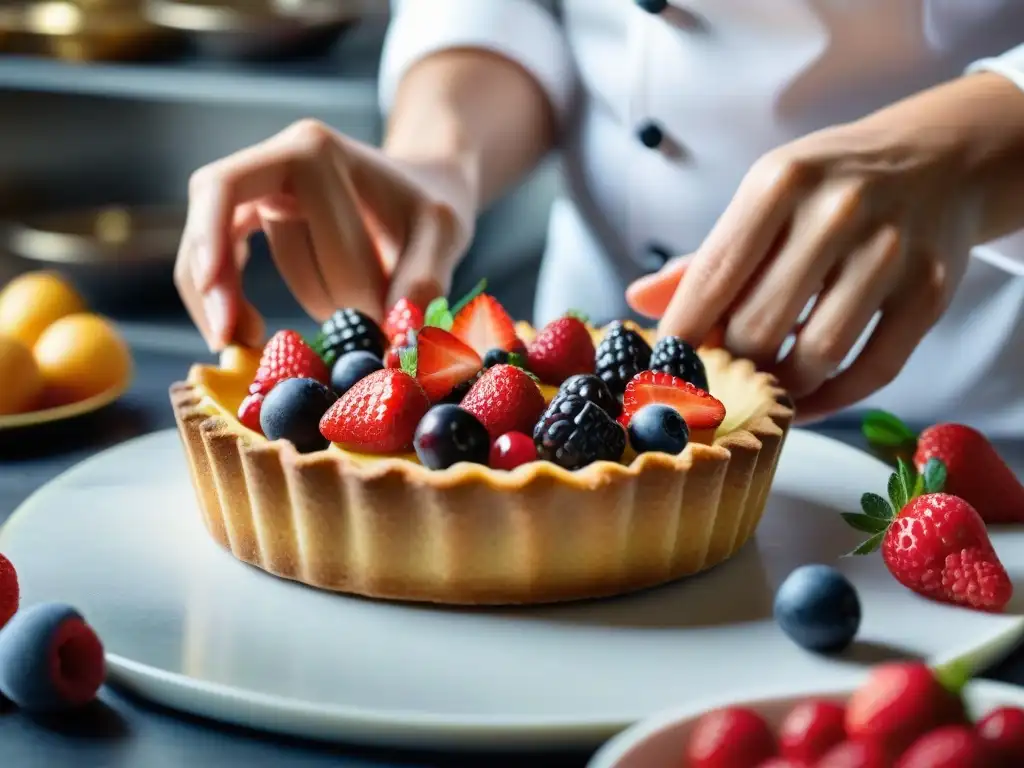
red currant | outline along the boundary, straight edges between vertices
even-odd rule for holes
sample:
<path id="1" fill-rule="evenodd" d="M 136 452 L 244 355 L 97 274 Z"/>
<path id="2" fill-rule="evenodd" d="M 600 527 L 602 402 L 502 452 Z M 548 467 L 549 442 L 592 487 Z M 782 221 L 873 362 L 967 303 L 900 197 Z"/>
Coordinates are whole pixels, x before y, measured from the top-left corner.
<path id="1" fill-rule="evenodd" d="M 742 766 L 757 766 L 777 755 L 775 736 L 761 716 L 752 710 L 740 707 L 732 707 L 709 712 L 696 723 L 688 742 L 686 765 L 690 768 L 738 768 Z"/>
<path id="2" fill-rule="evenodd" d="M 1024 709 L 1017 707 L 1002 707 L 989 713 L 979 720 L 975 726 L 975 731 L 986 746 L 988 753 L 1002 765 L 1008 766 L 1024 765 Z"/>
<path id="3" fill-rule="evenodd" d="M 520 432 L 508 432 L 497 438 L 492 444 L 489 459 L 489 464 L 492 468 L 502 470 L 512 470 L 519 466 L 536 460 L 537 456 L 536 447 L 533 440 L 528 436 Z"/>
<path id="4" fill-rule="evenodd" d="M 779 729 L 780 751 L 783 756 L 791 759 L 810 763 L 819 759 L 834 746 L 845 740 L 845 707 L 833 702 L 812 700 L 799 703 L 791 710 L 783 721 Z"/>

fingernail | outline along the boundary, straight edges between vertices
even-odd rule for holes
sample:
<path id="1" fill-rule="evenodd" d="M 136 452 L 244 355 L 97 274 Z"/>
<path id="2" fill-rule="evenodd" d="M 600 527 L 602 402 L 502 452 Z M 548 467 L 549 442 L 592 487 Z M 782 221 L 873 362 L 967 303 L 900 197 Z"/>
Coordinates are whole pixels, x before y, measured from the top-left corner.
<path id="1" fill-rule="evenodd" d="M 223 344 L 226 330 L 227 310 L 223 292 L 215 289 L 204 295 L 203 302 L 206 317 L 211 336 L 211 346 L 219 349 Z"/>

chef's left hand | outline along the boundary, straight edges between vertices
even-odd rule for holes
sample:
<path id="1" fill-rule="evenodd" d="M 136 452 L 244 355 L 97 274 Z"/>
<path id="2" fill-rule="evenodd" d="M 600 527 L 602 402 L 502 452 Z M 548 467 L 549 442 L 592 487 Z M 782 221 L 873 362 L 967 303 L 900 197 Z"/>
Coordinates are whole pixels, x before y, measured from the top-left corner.
<path id="1" fill-rule="evenodd" d="M 766 154 L 748 172 L 732 201 L 699 249 L 633 284 L 626 295 L 636 311 L 660 319 L 659 330 L 700 344 L 715 327 L 724 329 L 724 344 L 731 352 L 775 373 L 796 399 L 801 420 L 817 418 L 861 400 L 894 379 L 924 335 L 943 314 L 966 269 L 970 247 L 993 234 L 990 219 L 999 217 L 999 190 L 1007 173 L 1019 173 L 1024 121 L 992 124 L 994 104 L 1024 116 L 1024 94 L 998 74 L 970 76 L 909 99 L 856 122 L 819 131 Z M 837 370 L 877 313 L 882 317 L 856 362 L 837 374 Z M 996 155 L 1012 144 L 1016 162 L 993 163 Z M 779 362 L 780 346 L 792 333 L 797 338 L 790 352 Z M 817 300 L 806 319 L 801 313 L 814 296 Z"/>

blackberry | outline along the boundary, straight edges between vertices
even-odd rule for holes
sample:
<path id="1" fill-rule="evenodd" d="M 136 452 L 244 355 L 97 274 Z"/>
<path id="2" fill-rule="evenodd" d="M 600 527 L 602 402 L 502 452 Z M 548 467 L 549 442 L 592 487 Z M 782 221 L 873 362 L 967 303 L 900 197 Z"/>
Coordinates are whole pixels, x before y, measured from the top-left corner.
<path id="1" fill-rule="evenodd" d="M 335 312 L 322 326 L 315 346 L 328 366 L 332 366 L 337 359 L 344 354 L 355 351 L 367 351 L 379 358 L 383 357 L 387 344 L 387 339 L 384 333 L 374 320 L 355 309 L 345 308 Z"/>
<path id="2" fill-rule="evenodd" d="M 705 367 L 693 346 L 679 337 L 668 336 L 659 340 L 655 345 L 650 358 L 649 369 L 653 371 L 663 372 L 684 380 L 705 391 L 709 390 Z"/>
<path id="3" fill-rule="evenodd" d="M 551 403 L 534 429 L 534 439 L 539 459 L 550 461 L 568 470 L 576 470 L 598 460 L 618 461 L 624 452 L 626 444 L 626 434 L 622 427 L 595 403 L 573 394 L 559 394 Z"/>
<path id="4" fill-rule="evenodd" d="M 648 369 L 651 356 L 651 348 L 639 333 L 627 327 L 619 321 L 611 325 L 596 351 L 596 373 L 605 383 L 613 395 L 621 395 L 624 391 L 627 383 L 638 373 Z"/>
<path id="5" fill-rule="evenodd" d="M 593 374 L 575 374 L 562 383 L 558 393 L 575 395 L 591 402 L 600 407 L 611 417 L 617 418 L 621 411 L 621 406 L 617 399 L 613 396 L 607 385 L 597 376 Z"/>

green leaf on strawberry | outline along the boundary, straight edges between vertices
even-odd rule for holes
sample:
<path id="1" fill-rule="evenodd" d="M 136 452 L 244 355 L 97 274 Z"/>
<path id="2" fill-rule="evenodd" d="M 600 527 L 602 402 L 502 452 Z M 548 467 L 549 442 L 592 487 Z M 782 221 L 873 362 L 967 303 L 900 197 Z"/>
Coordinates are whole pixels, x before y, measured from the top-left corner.
<path id="1" fill-rule="evenodd" d="M 508 355 L 507 364 L 526 370 L 527 362 L 526 356 L 523 353 L 513 352 Z"/>
<path id="2" fill-rule="evenodd" d="M 436 327 L 449 332 L 453 325 L 455 315 L 471 301 L 486 290 L 487 280 L 483 279 L 467 294 L 454 305 L 450 306 L 447 297 L 438 297 L 429 303 L 424 314 L 424 326 Z"/>
<path id="3" fill-rule="evenodd" d="M 400 350 L 399 353 L 400 369 L 411 377 L 415 378 L 417 374 L 418 362 L 418 353 L 416 347 L 408 347 Z"/>
<path id="4" fill-rule="evenodd" d="M 566 312 L 565 316 L 573 318 L 585 324 L 589 323 L 589 316 L 585 313 L 579 310 L 572 309 Z"/>
<path id="5" fill-rule="evenodd" d="M 850 552 L 847 556 L 868 554 L 878 549 L 886 532 L 893 521 L 910 501 L 921 495 L 941 492 L 945 479 L 945 465 L 937 459 L 930 459 L 919 476 L 912 465 L 900 459 L 896 471 L 890 477 L 887 484 L 888 500 L 875 493 L 864 493 L 861 498 L 862 513 L 841 513 L 841 517 L 853 528 L 871 535 L 867 540 Z"/>

